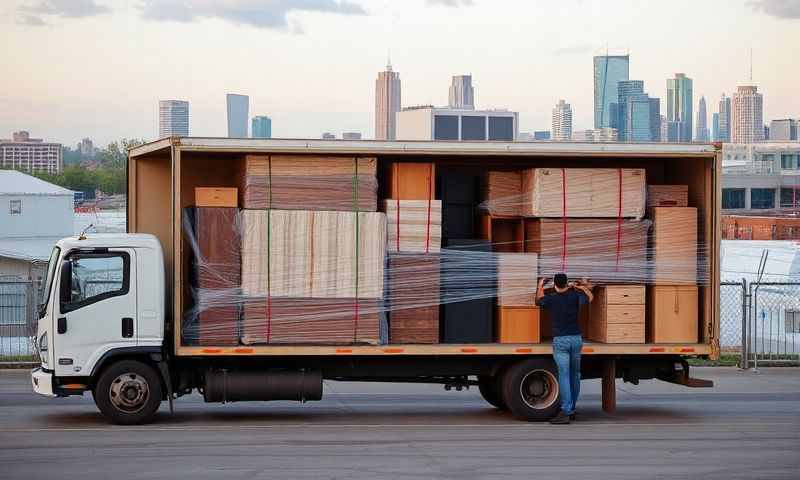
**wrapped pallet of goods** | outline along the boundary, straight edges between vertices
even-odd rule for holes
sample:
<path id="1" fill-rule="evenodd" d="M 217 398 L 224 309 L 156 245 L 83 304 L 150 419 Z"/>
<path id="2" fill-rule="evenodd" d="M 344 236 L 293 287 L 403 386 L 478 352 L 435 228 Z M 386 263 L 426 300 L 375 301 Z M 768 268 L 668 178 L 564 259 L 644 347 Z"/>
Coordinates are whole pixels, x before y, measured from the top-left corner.
<path id="1" fill-rule="evenodd" d="M 484 189 L 484 194 L 486 210 L 490 215 L 499 216 L 521 216 L 523 211 L 522 180 L 522 173 L 519 171 L 489 171 L 486 175 Z"/>

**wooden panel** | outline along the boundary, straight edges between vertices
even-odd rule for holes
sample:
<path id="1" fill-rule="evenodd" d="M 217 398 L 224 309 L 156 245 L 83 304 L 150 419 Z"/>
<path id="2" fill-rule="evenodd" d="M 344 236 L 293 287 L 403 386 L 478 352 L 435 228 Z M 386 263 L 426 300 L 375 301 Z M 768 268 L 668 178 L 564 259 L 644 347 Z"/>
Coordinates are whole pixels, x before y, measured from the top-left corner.
<path id="1" fill-rule="evenodd" d="M 388 260 L 386 305 L 389 310 L 389 340 L 391 344 L 406 343 L 438 343 L 440 328 L 439 316 L 440 292 L 440 259 L 438 255 L 415 254 L 392 254 Z"/>
<path id="2" fill-rule="evenodd" d="M 640 323 L 644 325 L 645 321 L 645 304 L 638 305 L 606 305 L 603 309 L 603 305 L 592 305 L 592 316 L 591 323 L 597 322 L 602 325 Z"/>
<path id="3" fill-rule="evenodd" d="M 593 341 L 605 343 L 645 343 L 645 326 L 644 322 L 638 322 L 636 323 L 610 323 L 603 326 L 599 326 L 591 324 L 589 338 Z"/>
<path id="4" fill-rule="evenodd" d="M 688 207 L 688 185 L 648 185 L 647 190 L 647 207 Z"/>
<path id="5" fill-rule="evenodd" d="M 694 343 L 698 341 L 698 288 L 690 286 L 649 286 L 647 290 L 647 340 L 652 343 Z"/>
<path id="6" fill-rule="evenodd" d="M 383 201 L 383 209 L 386 213 L 387 241 L 387 251 L 392 252 L 421 253 L 437 253 L 441 250 L 442 227 L 442 205 L 440 200 L 402 200 L 388 199 Z"/>
<path id="7" fill-rule="evenodd" d="M 435 198 L 435 165 L 430 163 L 395 162 L 390 165 L 387 172 L 386 180 L 389 198 L 393 199 L 408 200 L 423 200 L 431 198 Z"/>
<path id="8" fill-rule="evenodd" d="M 492 215 L 517 216 L 522 215 L 522 206 L 524 199 L 522 195 L 522 176 L 520 171 L 489 171 L 486 176 L 484 188 L 484 197 L 485 201 L 483 205 L 488 212 Z"/>
<path id="9" fill-rule="evenodd" d="M 697 271 L 698 267 L 697 248 L 697 209 L 693 207 L 656 207 L 649 210 L 649 215 L 653 222 L 653 227 L 650 239 L 650 249 L 652 265 L 652 274 L 651 283 L 656 284 L 673 285 L 678 284 L 693 285 L 697 284 Z"/>
<path id="10" fill-rule="evenodd" d="M 236 208 L 238 205 L 238 188 L 226 187 L 195 187 L 195 206 L 200 207 L 231 207 Z"/>
<path id="11" fill-rule="evenodd" d="M 499 306 L 533 306 L 535 301 L 535 292 L 538 274 L 538 256 L 534 253 L 497 253 L 497 289 Z"/>
<path id="12" fill-rule="evenodd" d="M 537 307 L 498 307 L 497 312 L 497 321 L 498 343 L 539 343 L 541 339 L 540 334 L 540 309 Z"/>
<path id="13" fill-rule="evenodd" d="M 642 285 L 616 285 L 612 286 L 608 286 L 599 287 L 594 291 L 596 304 L 605 304 L 609 305 L 614 304 L 645 305 L 645 287 Z"/>

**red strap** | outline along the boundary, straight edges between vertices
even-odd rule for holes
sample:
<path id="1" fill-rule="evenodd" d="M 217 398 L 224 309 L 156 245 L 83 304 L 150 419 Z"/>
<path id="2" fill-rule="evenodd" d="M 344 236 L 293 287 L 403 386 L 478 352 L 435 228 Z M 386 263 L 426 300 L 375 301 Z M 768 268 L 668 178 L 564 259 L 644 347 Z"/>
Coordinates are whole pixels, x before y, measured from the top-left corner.
<path id="1" fill-rule="evenodd" d="M 562 249 L 561 268 L 561 272 L 566 273 L 567 245 L 567 214 L 566 191 L 566 169 L 561 167 L 562 177 Z"/>
<path id="2" fill-rule="evenodd" d="M 428 194 L 427 215 L 426 228 L 425 251 L 426 254 L 429 253 L 430 239 L 431 213 L 432 196 L 433 172 L 433 163 L 429 163 L 429 171 L 428 184 L 429 190 Z"/>
<path id="3" fill-rule="evenodd" d="M 618 168 L 618 203 L 617 222 L 616 245 L 616 259 L 615 272 L 619 272 L 619 266 L 621 251 L 622 223 L 623 187 L 622 189 L 623 175 L 622 168 Z"/>

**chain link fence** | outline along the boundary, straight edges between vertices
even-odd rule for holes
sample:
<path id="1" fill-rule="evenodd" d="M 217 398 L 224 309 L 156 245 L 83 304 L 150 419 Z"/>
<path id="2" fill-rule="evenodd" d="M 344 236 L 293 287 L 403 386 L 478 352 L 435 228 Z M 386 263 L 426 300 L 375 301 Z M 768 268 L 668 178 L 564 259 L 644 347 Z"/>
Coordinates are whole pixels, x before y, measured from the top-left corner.
<path id="1" fill-rule="evenodd" d="M 37 307 L 40 294 L 38 282 L 20 281 L 0 281 L 0 364 L 26 363 L 34 360 L 34 352 L 31 338 L 36 335 Z"/>

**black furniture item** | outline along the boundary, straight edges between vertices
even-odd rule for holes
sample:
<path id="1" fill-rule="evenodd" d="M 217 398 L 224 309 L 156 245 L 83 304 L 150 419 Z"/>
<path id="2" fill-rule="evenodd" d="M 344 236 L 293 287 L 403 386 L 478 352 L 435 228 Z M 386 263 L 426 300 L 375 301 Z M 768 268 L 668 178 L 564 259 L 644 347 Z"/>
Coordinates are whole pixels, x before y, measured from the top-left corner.
<path id="1" fill-rule="evenodd" d="M 442 300 L 440 315 L 440 334 L 442 343 L 493 343 L 493 309 L 496 292 L 496 268 L 491 251 L 491 242 L 483 239 L 448 239 L 445 243 L 445 249 L 442 253 L 441 266 L 442 275 L 440 280 Z M 452 299 L 476 297 L 470 300 L 452 302 Z"/>
<path id="2" fill-rule="evenodd" d="M 473 237 L 475 230 L 475 217 L 480 200 L 479 195 L 479 174 L 473 171 L 450 167 L 441 167 L 440 172 L 440 197 L 442 201 L 442 239 L 467 239 Z"/>

